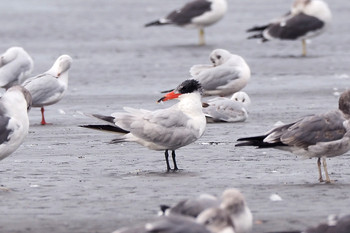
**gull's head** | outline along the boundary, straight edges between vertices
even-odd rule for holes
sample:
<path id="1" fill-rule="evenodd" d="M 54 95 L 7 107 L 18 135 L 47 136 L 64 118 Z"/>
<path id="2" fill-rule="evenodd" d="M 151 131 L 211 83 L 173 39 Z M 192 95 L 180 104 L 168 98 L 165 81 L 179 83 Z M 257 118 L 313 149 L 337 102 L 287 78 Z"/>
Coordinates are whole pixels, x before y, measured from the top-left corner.
<path id="1" fill-rule="evenodd" d="M 187 94 L 198 92 L 198 93 L 202 93 L 202 88 L 200 83 L 196 80 L 192 79 L 188 79 L 181 83 L 177 88 L 172 91 L 168 93 L 156 102 L 158 102 L 165 101 L 178 98 L 182 95 Z"/>
<path id="2" fill-rule="evenodd" d="M 9 47 L 2 55 L 1 53 L 0 60 L 0 67 L 5 64 L 6 64 L 10 62 L 18 57 L 20 53 L 26 53 L 23 48 L 19 47 Z"/>
<path id="3" fill-rule="evenodd" d="M 213 66 L 217 66 L 221 65 L 226 62 L 226 61 L 230 59 L 231 55 L 232 54 L 228 51 L 223 49 L 216 49 L 212 51 L 210 55 L 210 59 L 213 64 Z"/>
<path id="4" fill-rule="evenodd" d="M 217 207 L 215 208 L 210 208 L 205 210 L 199 214 L 196 219 L 196 222 L 205 226 L 209 231 L 217 233 L 234 233 L 234 223 L 233 223 L 229 213 L 225 210 Z"/>
<path id="5" fill-rule="evenodd" d="M 339 100 L 339 102 L 338 107 L 339 105 L 339 110 L 343 112 L 344 114 L 349 115 L 350 115 L 350 89 L 345 91 L 340 95 Z"/>
<path id="6" fill-rule="evenodd" d="M 222 201 L 220 206 L 221 208 L 227 210 L 229 213 L 233 214 L 238 213 L 244 210 L 245 206 L 245 199 L 242 193 L 237 189 L 232 188 L 224 191 L 222 195 Z"/>
<path id="7" fill-rule="evenodd" d="M 62 55 L 55 61 L 54 66 L 56 68 L 56 72 L 58 73 L 54 74 L 58 77 L 63 73 L 69 70 L 71 66 L 72 60 L 72 58 L 68 55 Z"/>
<path id="8" fill-rule="evenodd" d="M 292 5 L 292 9 L 291 10 L 293 15 L 298 13 L 303 12 L 303 11 L 307 5 L 311 3 L 312 0 L 295 0 Z"/>
<path id="9" fill-rule="evenodd" d="M 242 92 L 237 92 L 232 95 L 231 100 L 242 103 L 245 106 L 249 106 L 251 102 L 250 98 L 246 92 L 244 92 L 240 91 Z"/>

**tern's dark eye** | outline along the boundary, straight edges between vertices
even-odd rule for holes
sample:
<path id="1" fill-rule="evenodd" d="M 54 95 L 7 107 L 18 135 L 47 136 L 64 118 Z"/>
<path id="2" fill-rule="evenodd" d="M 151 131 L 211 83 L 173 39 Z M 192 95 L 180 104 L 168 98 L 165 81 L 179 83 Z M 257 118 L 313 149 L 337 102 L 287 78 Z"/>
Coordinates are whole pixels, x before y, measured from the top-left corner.
<path id="1" fill-rule="evenodd" d="M 219 55 L 216 56 L 218 60 L 219 59 L 222 57 Z"/>

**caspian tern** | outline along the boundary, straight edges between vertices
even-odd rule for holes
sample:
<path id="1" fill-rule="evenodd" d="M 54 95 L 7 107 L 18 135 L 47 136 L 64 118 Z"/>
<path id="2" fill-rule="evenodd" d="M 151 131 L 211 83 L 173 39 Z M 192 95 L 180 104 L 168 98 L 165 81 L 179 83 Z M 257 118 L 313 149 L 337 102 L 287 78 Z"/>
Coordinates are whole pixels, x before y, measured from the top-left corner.
<path id="1" fill-rule="evenodd" d="M 309 158 L 318 158 L 317 163 L 319 175 L 319 181 L 323 182 L 321 167 L 321 157 L 322 159 L 326 178 L 325 182 L 330 183 L 331 181 L 327 169 L 326 158 L 342 155 L 350 150 L 350 90 L 347 90 L 340 95 L 338 109 L 321 114 L 307 116 L 289 124 L 283 124 L 272 129 L 265 134 L 260 136 L 241 138 L 237 141 L 245 141 L 236 145 L 237 146 L 255 146 L 258 148 L 274 148 L 289 151 L 295 154 Z"/>
<path id="2" fill-rule="evenodd" d="M 197 80 L 201 83 L 203 90 L 203 96 L 210 96 L 214 95 L 223 96 L 227 96 L 239 91 L 246 86 L 250 78 L 250 69 L 244 59 L 238 55 L 232 54 L 228 51 L 223 49 L 214 49 L 210 55 L 210 59 L 213 65 L 195 65 L 191 67 L 190 72 L 193 79 Z"/>
<path id="3" fill-rule="evenodd" d="M 4 93 L 0 99 L 0 160 L 4 159 L 12 153 L 21 145 L 25 138 L 28 133 L 29 125 L 28 112 L 31 106 L 31 96 L 28 90 L 20 86 L 16 85 L 11 87 Z"/>
<path id="4" fill-rule="evenodd" d="M 227 4 L 226 0 L 195 0 L 188 3 L 178 10 L 175 10 L 170 13 L 164 18 L 159 19 L 146 24 L 146 27 L 157 25 L 166 25 L 170 24 L 175 25 L 182 27 L 189 28 L 199 28 L 199 45 L 205 45 L 204 32 L 204 28 L 209 26 L 213 24 L 222 19 L 225 14 L 227 10 Z"/>
<path id="5" fill-rule="evenodd" d="M 43 125 L 47 124 L 45 120 L 44 113 L 44 106 L 52 105 L 56 103 L 62 99 L 68 87 L 68 72 L 71 66 L 72 59 L 69 55 L 63 55 L 58 58 L 50 69 L 44 73 L 28 79 L 21 85 L 28 89 L 32 96 L 33 102 L 33 107 L 41 107 L 42 120 L 41 123 Z"/>
<path id="6" fill-rule="evenodd" d="M 306 57 L 306 39 L 314 37 L 324 32 L 328 25 L 330 24 L 332 16 L 331 12 L 328 6 L 324 1 L 320 0 L 295 0 L 290 10 L 287 14 L 280 18 L 268 24 L 263 26 L 259 26 L 248 29 L 247 32 L 256 32 L 258 33 L 253 35 L 247 38 L 249 39 L 258 38 L 262 40 L 263 42 L 275 39 L 286 40 L 302 40 L 302 47 L 303 45 L 302 55 Z"/>
<path id="7" fill-rule="evenodd" d="M 33 70 L 33 60 L 29 55 L 23 48 L 19 47 L 10 47 L 5 53 L 1 54 L 0 59 L 0 87 L 7 89 L 14 85 L 17 85 L 23 82 Z"/>
<path id="8" fill-rule="evenodd" d="M 206 120 L 202 111 L 201 100 L 201 86 L 199 82 L 195 80 L 187 80 L 182 83 L 173 91 L 167 94 L 157 102 L 173 99 L 178 99 L 180 102 L 166 109 L 160 109 L 155 111 L 151 111 L 142 109 L 124 108 L 125 112 L 119 112 L 111 114 L 111 116 L 104 116 L 95 114 L 92 116 L 110 123 L 109 125 L 86 125 L 82 127 L 108 131 L 124 134 L 123 136 L 112 141 L 114 143 L 132 141 L 140 144 L 153 150 L 164 150 L 167 168 L 167 172 L 171 169 L 169 163 L 168 157 L 169 157 L 168 151 L 172 149 L 172 157 L 174 165 L 174 170 L 178 170 L 175 157 L 176 157 L 175 150 L 194 142 L 203 135 L 206 125 Z"/>

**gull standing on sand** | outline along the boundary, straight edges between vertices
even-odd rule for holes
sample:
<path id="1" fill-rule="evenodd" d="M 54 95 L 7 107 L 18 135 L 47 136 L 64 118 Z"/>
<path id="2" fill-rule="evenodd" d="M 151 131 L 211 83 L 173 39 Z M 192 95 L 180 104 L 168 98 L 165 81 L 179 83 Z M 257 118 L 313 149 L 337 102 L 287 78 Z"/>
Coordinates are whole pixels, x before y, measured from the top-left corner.
<path id="1" fill-rule="evenodd" d="M 302 55 L 306 57 L 306 39 L 314 37 L 319 35 L 324 32 L 330 23 L 332 17 L 331 12 L 328 6 L 324 1 L 320 0 L 295 0 L 291 8 L 290 12 L 278 19 L 266 25 L 262 26 L 258 26 L 247 30 L 247 32 L 256 32 L 258 33 L 253 35 L 247 38 L 249 39 L 256 38 L 260 38 L 263 42 L 275 39 L 288 40 L 302 40 Z"/>
<path id="2" fill-rule="evenodd" d="M 17 85 L 23 82 L 33 70 L 33 60 L 29 55 L 23 48 L 19 47 L 11 47 L 4 53 L 0 57 L 0 87 L 7 89 L 14 85 Z"/>
<path id="3" fill-rule="evenodd" d="M 161 205 L 161 209 L 164 215 L 170 216 L 173 215 L 183 215 L 195 218 L 200 218 L 199 216 L 208 209 L 217 208 L 227 211 L 233 223 L 234 227 L 236 233 L 249 233 L 252 229 L 253 221 L 253 217 L 251 212 L 248 206 L 242 193 L 237 189 L 233 188 L 229 188 L 224 191 L 220 199 L 208 194 L 203 194 L 196 198 L 187 199 L 181 201 L 172 207 Z"/>
<path id="4" fill-rule="evenodd" d="M 212 208 L 206 210 L 202 213 L 195 219 L 185 216 L 179 215 L 161 216 L 156 220 L 141 227 L 128 228 L 124 228 L 113 232 L 114 233 L 237 233 L 234 229 L 234 225 L 227 211 L 217 208 Z"/>
<path id="5" fill-rule="evenodd" d="M 222 19 L 225 14 L 227 10 L 227 4 L 226 0 L 195 0 L 190 2 L 185 5 L 180 9 L 173 11 L 164 18 L 159 19 L 146 24 L 146 27 L 157 25 L 166 25 L 171 24 L 187 28 L 195 28 L 199 29 L 199 44 L 204 46 L 205 42 L 204 33 L 204 28 L 209 26 L 213 24 Z"/>
<path id="6" fill-rule="evenodd" d="M 49 70 L 44 73 L 34 77 L 27 79 L 22 85 L 31 93 L 33 101 L 33 107 L 40 107 L 41 109 L 42 119 L 41 124 L 46 125 L 44 114 L 44 106 L 52 105 L 60 101 L 63 97 L 68 87 L 68 72 L 71 66 L 72 60 L 71 56 L 65 55 L 61 55 L 55 62 Z"/>
<path id="7" fill-rule="evenodd" d="M 251 102 L 249 96 L 244 92 L 235 92 L 231 98 L 219 97 L 213 98 L 202 104 L 203 108 L 203 111 L 206 116 L 208 123 L 219 122 L 241 122 L 245 121 L 248 117 L 248 113 L 247 108 Z"/>
<path id="8" fill-rule="evenodd" d="M 25 138 L 28 133 L 29 125 L 28 112 L 31 106 L 31 96 L 28 90 L 20 86 L 13 86 L 4 93 L 0 99 L 0 160 L 4 159 L 12 153 L 21 145 Z"/>
<path id="9" fill-rule="evenodd" d="M 123 134 L 123 136 L 112 141 L 114 143 L 132 141 L 140 144 L 153 150 L 164 150 L 167 168 L 168 172 L 170 168 L 168 157 L 169 157 L 168 151 L 172 149 L 172 157 L 174 165 L 174 170 L 178 170 L 175 157 L 176 157 L 175 150 L 194 142 L 203 135 L 206 125 L 206 120 L 202 111 L 201 96 L 201 86 L 199 82 L 195 80 L 187 80 L 182 83 L 173 91 L 167 94 L 157 102 L 166 101 L 172 99 L 178 99 L 180 102 L 166 109 L 160 109 L 155 111 L 151 111 L 142 109 L 124 108 L 125 112 L 120 112 L 114 113 L 110 116 L 105 116 L 94 114 L 93 116 L 109 123 L 109 125 L 86 125 L 82 127 L 114 132 Z"/>
<path id="10" fill-rule="evenodd" d="M 317 158 L 317 163 L 320 183 L 324 181 L 322 177 L 321 166 L 321 158 L 322 158 L 324 170 L 326 177 L 325 182 L 330 183 L 331 181 L 327 169 L 326 158 L 342 155 L 350 150 L 350 89 L 341 94 L 339 99 L 338 110 L 331 111 L 321 114 L 307 116 L 292 123 L 279 126 L 272 129 L 265 134 L 260 136 L 241 138 L 237 141 L 246 141 L 235 145 L 238 146 L 255 146 L 258 148 L 274 148 L 289 151 L 295 154 L 309 158 Z"/>
<path id="11" fill-rule="evenodd" d="M 232 54 L 228 51 L 223 49 L 216 49 L 211 52 L 210 57 L 209 57 L 213 65 L 195 65 L 191 67 L 190 72 L 193 79 L 197 80 L 201 83 L 203 90 L 203 96 L 210 96 L 214 95 L 223 96 L 229 96 L 245 87 L 250 79 L 250 69 L 244 59 L 238 55 Z"/>

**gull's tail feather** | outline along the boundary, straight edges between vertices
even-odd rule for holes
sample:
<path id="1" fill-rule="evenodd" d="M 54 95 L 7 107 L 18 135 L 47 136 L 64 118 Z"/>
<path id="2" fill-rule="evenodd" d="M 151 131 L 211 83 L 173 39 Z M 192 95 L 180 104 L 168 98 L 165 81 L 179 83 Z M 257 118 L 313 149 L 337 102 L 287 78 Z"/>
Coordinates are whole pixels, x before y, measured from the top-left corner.
<path id="1" fill-rule="evenodd" d="M 126 134 L 130 132 L 128 131 L 123 129 L 117 126 L 109 125 L 80 125 L 80 127 L 92 129 L 104 131 L 119 133 Z"/>
<path id="2" fill-rule="evenodd" d="M 158 26 L 170 24 L 170 23 L 165 20 L 161 19 L 157 19 L 159 20 L 152 21 L 144 25 L 145 27 L 154 26 Z"/>
<path id="3" fill-rule="evenodd" d="M 279 142 L 270 143 L 268 142 L 264 142 L 264 139 L 268 136 L 266 135 L 262 135 L 260 136 L 256 136 L 252 137 L 242 138 L 237 139 L 237 141 L 242 141 L 242 142 L 235 145 L 236 146 L 254 146 L 260 148 L 267 148 L 279 146 L 286 146 L 286 145 L 279 141 Z"/>
<path id="4" fill-rule="evenodd" d="M 124 142 L 125 142 L 127 141 L 123 138 L 117 138 L 112 140 L 108 143 L 112 144 L 116 144 Z"/>
<path id="5" fill-rule="evenodd" d="M 263 33 L 258 33 L 260 34 L 255 34 L 248 37 L 246 38 L 249 39 L 264 39 L 263 35 L 261 34 Z"/>
<path id="6" fill-rule="evenodd" d="M 256 26 L 251 28 L 246 31 L 249 32 L 257 32 L 257 33 L 252 35 L 246 38 L 249 39 L 261 39 L 262 42 L 264 42 L 268 41 L 268 39 L 264 37 L 263 31 L 270 26 L 269 23 L 268 25 L 260 26 Z"/>
<path id="7" fill-rule="evenodd" d="M 247 33 L 248 32 L 263 31 L 264 30 L 271 25 L 269 25 L 268 23 L 268 25 L 260 26 L 256 26 L 249 29 L 247 29 Z"/>

